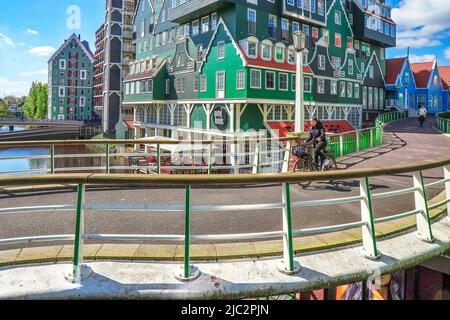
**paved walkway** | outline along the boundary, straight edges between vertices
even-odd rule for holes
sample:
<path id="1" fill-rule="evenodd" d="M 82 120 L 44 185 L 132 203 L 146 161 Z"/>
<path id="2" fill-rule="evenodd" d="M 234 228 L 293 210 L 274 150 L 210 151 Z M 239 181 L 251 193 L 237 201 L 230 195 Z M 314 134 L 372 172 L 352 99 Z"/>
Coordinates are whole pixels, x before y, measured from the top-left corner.
<path id="1" fill-rule="evenodd" d="M 386 129 L 387 134 L 384 145 L 358 154 L 351 158 L 343 159 L 339 165 L 351 168 L 382 166 L 418 161 L 450 154 L 450 139 L 433 131 L 430 119 L 425 129 L 419 129 L 416 118 L 393 122 Z M 86 214 L 86 232 L 105 234 L 184 234 L 184 218 L 182 213 L 165 212 L 149 213 L 102 211 L 89 210 Z M 262 232 L 282 229 L 282 216 L 280 210 L 269 210 L 247 211 L 243 210 L 235 212 L 218 212 L 196 213 L 192 215 L 192 234 L 220 234 Z M 6 215 L 0 216 L 0 238 L 5 238 L 57 234 L 74 234 L 74 212 L 45 212 L 41 213 Z M 192 201 L 194 205 L 203 205 L 277 203 L 281 201 L 281 187 L 278 185 L 237 188 L 195 188 L 192 193 Z M 87 204 L 183 204 L 185 191 L 177 189 L 134 188 L 130 189 L 88 190 L 87 195 Z M 293 228 L 308 228 L 360 221 L 360 203 L 334 205 L 330 207 L 303 208 L 293 212 Z M 305 189 L 298 186 L 292 186 L 292 200 L 296 201 L 353 196 L 359 195 L 359 185 L 357 181 L 318 182 Z M 76 196 L 73 191 L 60 191 L 56 192 L 38 192 L 27 194 L 0 195 L 0 207 L 16 207 L 36 205 L 74 204 Z M 374 202 L 375 217 L 381 217 L 413 210 L 413 195 L 407 195 Z M 371 178 L 371 186 L 374 193 L 406 188 L 412 186 L 412 175 Z M 429 170 L 424 173 L 426 182 L 434 181 L 442 177 L 442 170 Z M 432 187 L 429 191 L 430 198 L 438 194 L 442 189 Z M 16 248 L 19 246 L 4 246 L 0 249 Z"/>

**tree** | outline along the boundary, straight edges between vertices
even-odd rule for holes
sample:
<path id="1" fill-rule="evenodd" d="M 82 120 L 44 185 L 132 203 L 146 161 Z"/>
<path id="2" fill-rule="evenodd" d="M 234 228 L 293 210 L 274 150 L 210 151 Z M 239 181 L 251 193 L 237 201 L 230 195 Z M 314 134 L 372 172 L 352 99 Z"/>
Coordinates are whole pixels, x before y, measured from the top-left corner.
<path id="1" fill-rule="evenodd" d="M 9 109 L 7 104 L 1 99 L 0 100 L 0 118 L 9 118 L 11 115 L 11 113 Z"/>
<path id="2" fill-rule="evenodd" d="M 37 82 L 33 82 L 32 86 L 29 93 L 28 97 L 25 101 L 24 108 L 23 107 L 25 117 L 29 119 L 43 119 L 47 117 L 48 89 L 47 85 Z"/>

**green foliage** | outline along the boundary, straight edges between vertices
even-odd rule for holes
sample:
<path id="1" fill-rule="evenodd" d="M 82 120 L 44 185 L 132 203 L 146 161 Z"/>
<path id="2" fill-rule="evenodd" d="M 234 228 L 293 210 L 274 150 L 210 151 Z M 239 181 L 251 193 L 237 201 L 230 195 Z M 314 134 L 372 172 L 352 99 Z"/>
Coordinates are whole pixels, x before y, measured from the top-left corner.
<path id="1" fill-rule="evenodd" d="M 26 118 L 31 119 L 43 119 L 47 118 L 47 108 L 48 92 L 48 88 L 46 84 L 35 82 L 33 82 L 32 86 L 29 93 L 28 97 L 25 101 L 24 110 L 24 114 Z"/>
<path id="2" fill-rule="evenodd" d="M 0 99 L 0 118 L 9 118 L 11 115 L 11 113 L 9 109 L 7 104 L 3 101 L 5 100 Z"/>

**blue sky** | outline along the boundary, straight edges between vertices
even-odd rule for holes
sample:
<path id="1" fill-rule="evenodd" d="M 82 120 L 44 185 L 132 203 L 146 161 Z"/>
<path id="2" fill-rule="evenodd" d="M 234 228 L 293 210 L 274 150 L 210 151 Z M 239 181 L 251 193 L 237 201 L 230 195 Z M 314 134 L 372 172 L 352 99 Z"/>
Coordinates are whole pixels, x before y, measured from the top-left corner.
<path id="1" fill-rule="evenodd" d="M 104 19 L 105 0 L 27 0 L 17 1 L 1 0 L 0 11 L 0 97 L 6 94 L 22 95 L 27 93 L 32 81 L 47 81 L 47 62 L 52 52 L 60 46 L 64 40 L 74 32 L 81 35 L 82 39 L 89 42 L 94 52 L 95 32 Z M 398 48 L 387 50 L 388 58 L 406 55 L 407 46 L 411 47 L 411 56 L 413 61 L 420 61 L 438 59 L 439 65 L 450 65 L 450 0 L 386 0 L 393 8 L 392 16 L 398 24 Z M 72 24 L 68 26 L 68 21 L 73 23 L 74 11 L 67 13 L 73 6 L 80 9 L 80 25 Z"/>

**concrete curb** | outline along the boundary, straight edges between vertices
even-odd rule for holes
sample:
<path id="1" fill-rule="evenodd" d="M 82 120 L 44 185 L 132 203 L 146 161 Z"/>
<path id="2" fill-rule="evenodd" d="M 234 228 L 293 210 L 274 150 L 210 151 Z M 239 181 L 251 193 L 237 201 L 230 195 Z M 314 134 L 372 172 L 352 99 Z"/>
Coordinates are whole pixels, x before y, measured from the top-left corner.
<path id="1" fill-rule="evenodd" d="M 157 261 L 174 262 L 183 260 L 184 250 L 184 245 L 128 244 L 88 244 L 83 246 L 85 261 Z M 191 244 L 191 258 L 192 262 L 256 259 L 282 256 L 283 240 L 264 241 L 239 243 Z M 73 260 L 73 245 L 58 245 L 60 246 L 37 247 L 0 251 L 0 267 L 15 266 L 42 263 L 48 263 L 67 262 Z M 361 233 L 359 229 L 353 229 L 342 232 L 337 232 L 314 236 L 303 237 L 294 239 L 294 252 L 298 254 L 327 250 L 353 245 L 361 243 Z M 378 224 L 376 228 L 377 238 L 384 239 L 414 229 L 416 225 L 415 217 L 409 217 L 396 221 Z M 433 220 L 439 219 L 447 213 L 446 204 L 438 208 L 431 210 L 430 215 Z M 443 192 L 429 202 L 436 203 L 445 199 L 445 193 Z"/>

